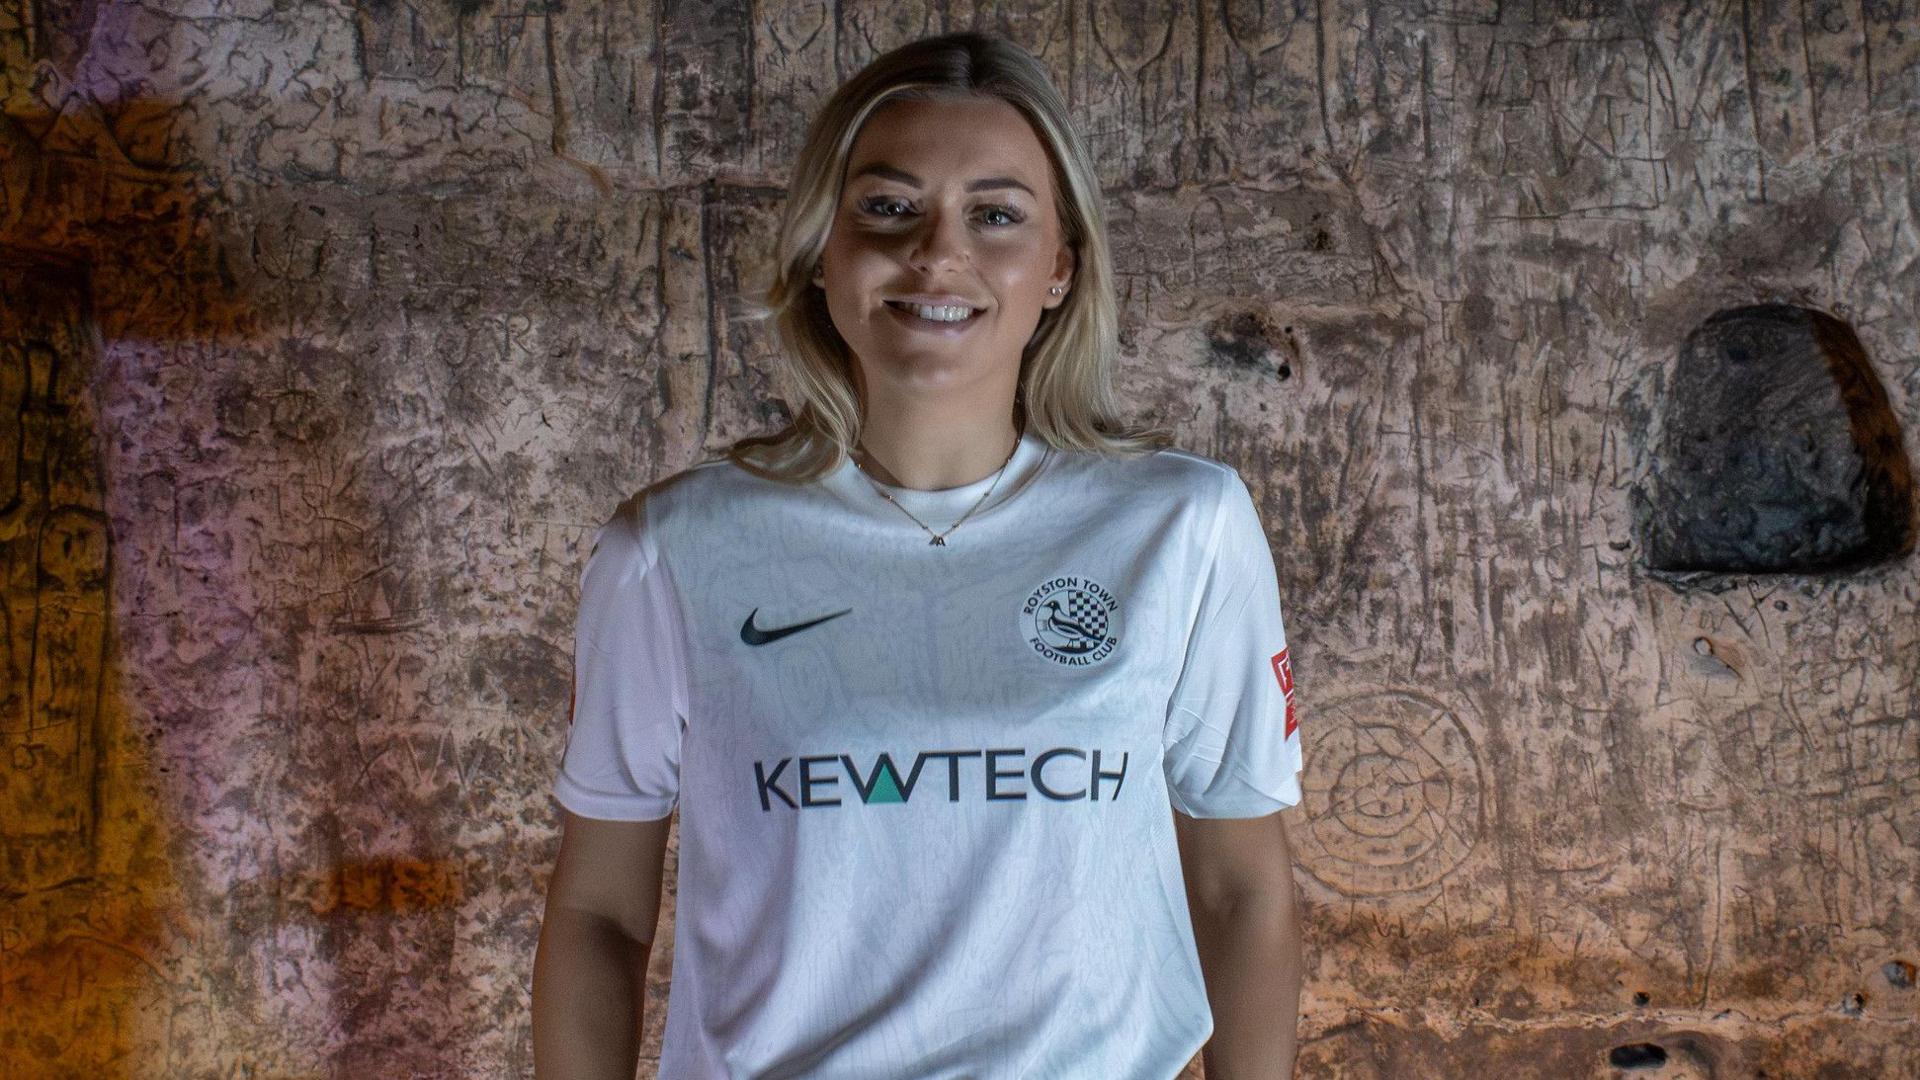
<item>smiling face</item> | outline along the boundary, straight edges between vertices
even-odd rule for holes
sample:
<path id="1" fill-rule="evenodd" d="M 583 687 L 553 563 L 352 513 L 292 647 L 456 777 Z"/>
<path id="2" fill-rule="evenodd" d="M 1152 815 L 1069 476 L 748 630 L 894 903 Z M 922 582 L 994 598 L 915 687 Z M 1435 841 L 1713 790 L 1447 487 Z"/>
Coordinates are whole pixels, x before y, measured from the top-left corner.
<path id="1" fill-rule="evenodd" d="M 1073 253 L 1062 237 L 1050 160 L 1043 145 L 1018 109 L 997 98 L 973 98 L 956 101 L 893 101 L 872 113 L 855 140 L 815 283 L 824 289 L 831 321 L 852 350 L 865 387 L 880 379 L 910 391 L 969 385 L 1011 388 L 1017 382 L 1020 359 L 1044 310 L 1063 303 L 1073 267 Z"/>

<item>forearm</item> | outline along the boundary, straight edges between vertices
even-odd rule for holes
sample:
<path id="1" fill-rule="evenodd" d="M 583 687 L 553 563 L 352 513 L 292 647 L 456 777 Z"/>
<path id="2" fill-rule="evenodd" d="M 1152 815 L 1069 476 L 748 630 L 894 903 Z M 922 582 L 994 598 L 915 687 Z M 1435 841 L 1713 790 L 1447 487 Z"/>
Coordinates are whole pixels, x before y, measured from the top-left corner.
<path id="1" fill-rule="evenodd" d="M 646 975 L 651 946 L 626 935 L 614 922 L 578 911 L 550 908 L 543 919 L 534 968 L 532 1013 L 535 1072 L 539 1080 L 633 1080 L 644 1030 Z"/>
<path id="2" fill-rule="evenodd" d="M 1302 975 L 1300 935 L 1291 896 L 1271 898 L 1256 897 L 1216 909 L 1192 909 L 1194 931 L 1215 1030 L 1202 1051 L 1206 1080 L 1291 1080 L 1296 1052 L 1296 1031 Z"/>

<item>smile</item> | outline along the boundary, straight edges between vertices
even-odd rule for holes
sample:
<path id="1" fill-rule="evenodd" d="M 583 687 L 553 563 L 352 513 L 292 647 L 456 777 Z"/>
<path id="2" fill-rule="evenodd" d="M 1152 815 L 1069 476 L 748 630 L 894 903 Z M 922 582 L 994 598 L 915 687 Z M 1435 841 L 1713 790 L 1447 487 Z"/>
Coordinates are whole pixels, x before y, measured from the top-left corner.
<path id="1" fill-rule="evenodd" d="M 977 309 L 961 306 L 937 306 L 914 304 L 890 300 L 885 302 L 889 307 L 912 314 L 926 321 L 943 322 L 962 322 L 978 313 Z"/>
<path id="2" fill-rule="evenodd" d="M 917 329 L 935 332 L 954 332 L 970 327 L 980 314 L 980 310 L 964 307 L 949 307 L 906 304 L 887 300 L 885 305 L 903 322 Z"/>

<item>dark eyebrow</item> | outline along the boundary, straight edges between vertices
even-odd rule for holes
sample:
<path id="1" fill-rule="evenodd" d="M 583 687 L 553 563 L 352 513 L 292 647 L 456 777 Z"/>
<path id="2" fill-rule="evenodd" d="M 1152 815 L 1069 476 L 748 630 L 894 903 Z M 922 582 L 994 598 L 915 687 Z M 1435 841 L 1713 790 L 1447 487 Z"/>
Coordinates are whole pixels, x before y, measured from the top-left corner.
<path id="1" fill-rule="evenodd" d="M 921 179 L 897 167 L 882 163 L 872 163 L 855 172 L 850 180 L 872 175 L 917 187 L 921 185 Z M 975 180 L 969 183 L 965 189 L 968 193 L 999 189 L 1016 188 L 1037 199 L 1037 195 L 1029 186 L 1018 180 L 1010 177 L 990 177 Z"/>

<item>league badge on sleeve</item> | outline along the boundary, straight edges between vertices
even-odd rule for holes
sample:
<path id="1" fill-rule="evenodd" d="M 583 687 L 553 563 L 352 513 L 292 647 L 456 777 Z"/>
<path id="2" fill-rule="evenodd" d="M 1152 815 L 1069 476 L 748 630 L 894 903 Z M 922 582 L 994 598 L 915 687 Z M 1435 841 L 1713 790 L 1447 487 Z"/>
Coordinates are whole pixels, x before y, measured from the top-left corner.
<path id="1" fill-rule="evenodd" d="M 1298 728 L 1294 702 L 1294 682 L 1290 667 L 1289 647 L 1284 647 L 1269 658 L 1274 674 L 1283 693 L 1285 704 L 1285 722 L 1283 738 L 1291 738 Z"/>

